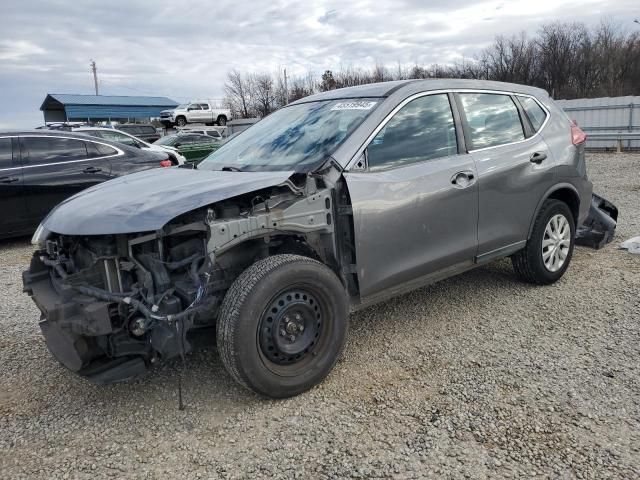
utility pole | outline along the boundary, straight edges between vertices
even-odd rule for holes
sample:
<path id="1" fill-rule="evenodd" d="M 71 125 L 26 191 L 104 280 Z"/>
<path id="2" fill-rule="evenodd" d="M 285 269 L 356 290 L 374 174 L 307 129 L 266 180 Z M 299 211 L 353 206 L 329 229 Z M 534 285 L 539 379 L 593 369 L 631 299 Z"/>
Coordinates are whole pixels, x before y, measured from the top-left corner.
<path id="1" fill-rule="evenodd" d="M 286 68 L 284 68 L 284 79 L 285 97 L 285 104 L 287 104 L 289 103 L 288 92 L 288 88 L 287 75 Z"/>
<path id="2" fill-rule="evenodd" d="M 96 65 L 95 61 L 91 60 L 90 64 L 94 79 L 95 92 L 96 96 L 99 95 L 98 87 L 97 72 Z"/>

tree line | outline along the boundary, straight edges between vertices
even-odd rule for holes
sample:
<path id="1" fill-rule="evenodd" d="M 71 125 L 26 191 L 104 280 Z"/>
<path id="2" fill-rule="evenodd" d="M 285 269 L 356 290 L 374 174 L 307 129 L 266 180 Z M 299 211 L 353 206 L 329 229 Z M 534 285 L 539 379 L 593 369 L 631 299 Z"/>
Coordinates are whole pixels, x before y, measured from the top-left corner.
<path id="1" fill-rule="evenodd" d="M 511 37 L 497 36 L 491 45 L 472 58 L 449 65 L 398 65 L 393 68 L 379 64 L 369 68 L 350 66 L 318 74 L 310 71 L 305 75 L 286 78 L 284 72 L 268 73 L 243 73 L 235 69 L 228 73 L 225 85 L 225 103 L 237 118 L 262 117 L 290 102 L 318 92 L 363 84 L 405 79 L 458 78 L 492 80 L 525 84 L 546 89 L 555 99 L 590 98 L 609 96 L 640 95 L 640 29 L 628 33 L 612 22 L 603 21 L 598 27 L 590 28 L 581 23 L 564 23 L 556 22 L 542 25 L 535 35 L 530 37 L 523 33 Z"/>

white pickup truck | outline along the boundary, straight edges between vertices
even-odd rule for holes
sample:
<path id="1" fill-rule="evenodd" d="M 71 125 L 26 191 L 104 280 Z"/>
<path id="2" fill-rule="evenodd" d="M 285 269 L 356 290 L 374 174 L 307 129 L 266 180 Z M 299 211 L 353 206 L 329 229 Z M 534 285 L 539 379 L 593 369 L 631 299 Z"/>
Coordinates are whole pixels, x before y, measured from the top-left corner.
<path id="1" fill-rule="evenodd" d="M 206 101 L 197 101 L 186 104 L 180 105 L 174 109 L 168 110 L 163 110 L 160 115 L 160 122 L 167 127 L 176 125 L 182 127 L 190 123 L 216 124 L 220 126 L 225 126 L 228 121 L 232 119 L 231 113 L 230 109 L 216 108 L 212 102 Z"/>

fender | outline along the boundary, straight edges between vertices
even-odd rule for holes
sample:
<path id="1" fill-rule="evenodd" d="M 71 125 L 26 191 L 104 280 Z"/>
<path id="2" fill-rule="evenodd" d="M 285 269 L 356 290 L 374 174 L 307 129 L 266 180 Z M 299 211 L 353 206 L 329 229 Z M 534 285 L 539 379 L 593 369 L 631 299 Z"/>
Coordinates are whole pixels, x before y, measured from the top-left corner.
<path id="1" fill-rule="evenodd" d="M 536 218 L 545 201 L 550 198 L 553 193 L 562 189 L 568 189 L 572 191 L 579 205 L 580 205 L 580 196 L 575 186 L 570 183 L 564 182 L 556 184 L 549 188 L 541 198 L 537 205 L 533 215 L 530 221 L 530 225 L 528 230 L 527 239 L 531 237 L 534 224 Z M 579 221 L 576 217 L 575 222 Z"/>

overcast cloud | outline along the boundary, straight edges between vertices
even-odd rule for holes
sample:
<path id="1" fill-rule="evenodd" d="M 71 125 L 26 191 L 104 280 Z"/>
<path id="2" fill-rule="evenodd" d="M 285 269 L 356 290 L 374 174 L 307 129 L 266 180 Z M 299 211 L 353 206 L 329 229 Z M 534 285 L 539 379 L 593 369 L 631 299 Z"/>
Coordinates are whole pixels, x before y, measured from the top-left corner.
<path id="1" fill-rule="evenodd" d="M 293 75 L 351 65 L 369 67 L 378 62 L 386 65 L 448 63 L 473 55 L 489 44 L 497 34 L 509 35 L 523 31 L 533 34 L 542 23 L 553 21 L 578 21 L 596 25 L 605 15 L 630 30 L 639 27 L 631 21 L 640 16 L 639 0 L 513 0 L 479 1 L 453 0 L 441 1 L 397 0 L 313 1 L 309 2 L 221 0 L 147 1 L 53 1 L 3 0 L 2 5 L 2 29 L 0 35 L 0 128 L 32 127 L 43 123 L 40 107 L 46 93 L 93 93 L 93 81 L 89 68 L 90 58 L 97 62 L 101 95 L 166 95 L 180 102 L 193 98 L 221 98 L 226 73 L 233 68 L 243 71 L 274 71 L 284 67 Z"/>

